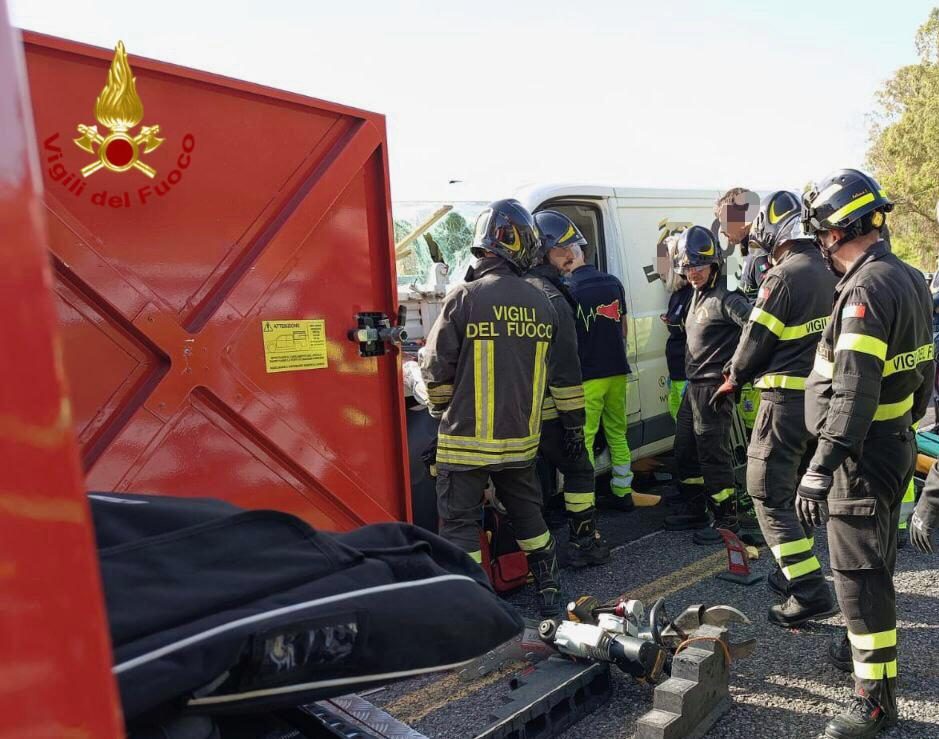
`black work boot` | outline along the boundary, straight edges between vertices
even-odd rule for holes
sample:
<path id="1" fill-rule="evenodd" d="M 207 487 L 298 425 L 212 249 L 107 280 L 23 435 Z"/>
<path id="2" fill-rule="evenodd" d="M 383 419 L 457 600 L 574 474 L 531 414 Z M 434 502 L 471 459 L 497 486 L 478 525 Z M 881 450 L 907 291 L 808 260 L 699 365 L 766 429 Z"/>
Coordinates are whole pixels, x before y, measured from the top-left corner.
<path id="1" fill-rule="evenodd" d="M 732 496 L 716 505 L 714 518 L 709 527 L 695 533 L 692 540 L 695 545 L 707 545 L 722 544 L 723 540 L 717 530 L 723 528 L 738 534 L 740 528 L 736 511 L 736 499 Z"/>
<path id="2" fill-rule="evenodd" d="M 827 723 L 825 736 L 834 739 L 862 739 L 876 736 L 879 732 L 896 725 L 896 717 L 890 715 L 874 700 L 868 696 L 855 695 L 852 704 L 842 713 Z"/>
<path id="3" fill-rule="evenodd" d="M 686 501 L 682 501 L 674 510 L 676 511 L 664 517 L 664 529 L 671 531 L 679 531 L 697 529 L 701 529 L 707 526 L 710 522 L 703 496 L 699 495 Z"/>
<path id="4" fill-rule="evenodd" d="M 569 513 L 569 541 L 567 547 L 567 560 L 569 565 L 576 568 L 604 564 L 610 561 L 610 549 L 602 538 L 596 527 L 596 510 L 592 508 L 582 512 Z"/>
<path id="5" fill-rule="evenodd" d="M 793 593 L 784 603 L 771 606 L 768 615 L 768 621 L 773 624 L 788 628 L 792 628 L 811 620 L 818 620 L 830 617 L 838 613 L 838 608 L 831 596 L 814 599 L 810 601 L 802 601 Z"/>
<path id="6" fill-rule="evenodd" d="M 547 546 L 537 550 L 526 553 L 529 568 L 532 575 L 539 600 L 539 614 L 542 619 L 561 618 L 565 616 L 566 603 L 561 591 L 560 573 L 556 553 L 556 545 L 553 537 Z"/>
<path id="7" fill-rule="evenodd" d="M 767 576 L 766 583 L 768 589 L 776 595 L 784 599 L 789 598 L 789 582 L 783 573 L 781 568 L 777 564 L 771 573 Z"/>
<path id="8" fill-rule="evenodd" d="M 837 669 L 848 674 L 853 674 L 853 656 L 851 647 L 846 631 L 844 635 L 840 640 L 832 641 L 829 646 L 828 653 L 829 662 Z"/>
<path id="9" fill-rule="evenodd" d="M 604 508 L 622 512 L 631 512 L 635 510 L 635 506 L 632 493 L 622 496 L 618 496 L 614 494 L 607 496 L 603 496 Z"/>

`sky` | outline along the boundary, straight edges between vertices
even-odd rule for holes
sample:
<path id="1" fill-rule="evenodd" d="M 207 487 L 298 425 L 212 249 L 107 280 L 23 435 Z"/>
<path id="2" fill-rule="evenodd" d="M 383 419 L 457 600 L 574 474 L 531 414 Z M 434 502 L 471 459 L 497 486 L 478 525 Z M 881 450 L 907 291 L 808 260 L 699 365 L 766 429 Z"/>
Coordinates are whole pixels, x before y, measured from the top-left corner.
<path id="1" fill-rule="evenodd" d="M 111 48 L 122 38 L 130 54 L 159 59 L 383 113 L 387 116 L 393 200 L 487 200 L 506 196 L 519 186 L 532 183 L 573 182 L 634 187 L 796 189 L 836 168 L 863 166 L 876 92 L 897 68 L 916 61 L 913 36 L 937 0 L 829 0 L 810 3 L 727 0 L 694 1 L 570 0 L 436 0 L 315 0 L 114 2 L 110 0 L 7 0 L 15 26 Z"/>

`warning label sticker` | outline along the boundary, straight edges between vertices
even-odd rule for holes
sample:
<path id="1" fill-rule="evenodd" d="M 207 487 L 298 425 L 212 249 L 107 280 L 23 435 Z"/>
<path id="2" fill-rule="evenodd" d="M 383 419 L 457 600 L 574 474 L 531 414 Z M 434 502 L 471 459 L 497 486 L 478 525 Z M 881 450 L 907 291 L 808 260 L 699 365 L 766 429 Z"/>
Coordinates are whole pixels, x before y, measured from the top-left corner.
<path id="1" fill-rule="evenodd" d="M 266 320 L 262 322 L 262 330 L 266 367 L 267 373 L 272 373 L 327 368 L 327 345 L 324 319 L 316 320 Z"/>

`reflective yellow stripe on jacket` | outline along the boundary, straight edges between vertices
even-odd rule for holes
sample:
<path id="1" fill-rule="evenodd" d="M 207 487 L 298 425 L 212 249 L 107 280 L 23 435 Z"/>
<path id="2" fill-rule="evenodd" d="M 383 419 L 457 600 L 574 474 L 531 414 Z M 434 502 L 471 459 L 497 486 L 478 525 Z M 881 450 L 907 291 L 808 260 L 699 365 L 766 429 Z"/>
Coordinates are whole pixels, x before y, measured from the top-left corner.
<path id="1" fill-rule="evenodd" d="M 495 355 L 495 346 L 493 340 L 476 340 L 474 344 L 474 381 L 475 403 L 475 434 L 477 438 L 485 440 L 494 438 L 494 407 L 495 379 L 494 375 Z"/>
<path id="2" fill-rule="evenodd" d="M 930 343 L 920 347 L 913 351 L 899 354 L 886 360 L 883 375 L 886 377 L 897 373 L 916 369 L 919 364 L 933 361 L 934 357 L 934 344 Z"/>
<path id="3" fill-rule="evenodd" d="M 534 365 L 532 395 L 532 403 L 529 424 L 529 433 L 533 435 L 540 434 L 541 414 L 546 382 L 546 361 L 549 342 L 537 341 L 536 346 Z"/>
<path id="4" fill-rule="evenodd" d="M 787 326 L 778 318 L 764 309 L 754 307 L 748 319 L 765 327 L 781 340 L 786 341 L 804 338 L 810 335 L 822 332 L 828 323 L 828 317 L 819 317 L 798 325 Z"/>
<path id="5" fill-rule="evenodd" d="M 500 464 L 510 462 L 528 461 L 535 458 L 540 440 L 540 432 L 527 437 L 508 439 L 494 439 L 490 438 L 455 436 L 442 434 L 438 436 L 437 462 L 473 466 L 483 466 Z"/>
<path id="6" fill-rule="evenodd" d="M 582 384 L 569 387 L 562 387 L 550 386 L 549 389 L 551 398 L 555 401 L 557 409 L 562 412 L 574 411 L 584 409 L 585 405 L 585 398 Z"/>
<path id="7" fill-rule="evenodd" d="M 806 378 L 777 374 L 767 374 L 758 379 L 754 384 L 755 387 L 761 389 L 779 389 L 804 390 L 806 386 Z"/>
<path id="8" fill-rule="evenodd" d="M 875 357 L 881 360 L 882 362 L 886 360 L 887 344 L 879 338 L 863 334 L 853 333 L 842 333 L 839 337 L 835 348 L 835 352 L 849 350 L 867 354 Z"/>
<path id="9" fill-rule="evenodd" d="M 887 359 L 887 344 L 880 339 L 863 334 L 853 333 L 844 333 L 839 337 L 835 351 L 854 351 L 871 355 L 884 362 L 883 376 L 887 377 L 900 372 L 916 369 L 919 364 L 934 361 L 934 347 L 933 343 L 923 345 L 914 350 L 898 354 Z"/>
<path id="10" fill-rule="evenodd" d="M 554 420 L 559 418 L 559 412 L 554 400 L 551 396 L 546 394 L 542 406 L 542 422 L 550 420 Z"/>
<path id="11" fill-rule="evenodd" d="M 892 403 L 883 403 L 878 405 L 873 418 L 874 421 L 884 421 L 896 419 L 903 416 L 912 409 L 914 402 L 914 395 L 910 394 L 909 396 L 900 401 Z"/>
<path id="12" fill-rule="evenodd" d="M 454 388 L 452 384 L 443 384 L 433 387 L 427 387 L 428 400 L 435 405 L 444 405 L 450 402 L 452 398 Z"/>
<path id="13" fill-rule="evenodd" d="M 816 353 L 813 369 L 814 372 L 827 379 L 831 380 L 833 377 L 833 362 L 824 358 L 824 357 Z"/>

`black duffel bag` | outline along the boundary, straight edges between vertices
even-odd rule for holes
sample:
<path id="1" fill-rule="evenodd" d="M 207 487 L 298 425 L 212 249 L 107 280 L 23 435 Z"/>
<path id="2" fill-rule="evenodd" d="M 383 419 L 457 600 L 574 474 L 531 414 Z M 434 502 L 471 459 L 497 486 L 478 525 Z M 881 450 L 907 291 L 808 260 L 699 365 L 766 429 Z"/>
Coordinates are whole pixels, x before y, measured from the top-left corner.
<path id="1" fill-rule="evenodd" d="M 344 534 L 322 533 L 296 517 L 275 511 L 247 511 L 217 500 L 102 493 L 90 493 L 114 652 L 114 668 L 128 724 L 160 715 L 268 712 L 356 691 L 429 672 L 459 667 L 516 635 L 524 627 L 519 615 L 495 595 L 481 569 L 463 552 L 423 529 L 405 524 L 376 524 Z"/>

